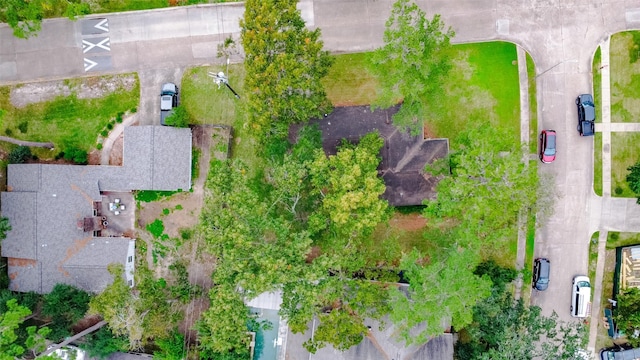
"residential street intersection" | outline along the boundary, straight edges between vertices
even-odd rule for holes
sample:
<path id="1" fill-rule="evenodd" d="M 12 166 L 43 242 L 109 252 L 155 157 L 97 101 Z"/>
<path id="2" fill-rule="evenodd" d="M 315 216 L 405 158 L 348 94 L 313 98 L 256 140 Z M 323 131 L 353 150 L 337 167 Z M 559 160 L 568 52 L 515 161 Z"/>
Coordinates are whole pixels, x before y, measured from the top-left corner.
<path id="1" fill-rule="evenodd" d="M 416 2 L 428 15 L 441 14 L 444 22 L 456 31 L 455 43 L 502 40 L 513 42 L 532 56 L 536 66 L 538 128 L 557 130 L 559 147 L 556 162 L 540 166 L 540 175 L 552 177 L 556 196 L 552 217 L 537 231 L 535 255 L 549 258 L 552 264 L 551 282 L 547 291 L 532 294 L 532 303 L 541 306 L 547 316 L 554 311 L 564 320 L 574 320 L 569 316 L 571 281 L 575 275 L 587 273 L 588 249 L 591 234 L 600 230 L 599 257 L 596 279 L 591 279 L 594 289 L 589 350 L 595 351 L 595 336 L 601 312 L 599 306 L 604 265 L 602 260 L 607 231 L 640 232 L 640 208 L 634 199 L 611 198 L 611 131 L 640 131 L 640 124 L 611 124 L 608 57 L 609 35 L 625 30 L 640 29 L 640 0 L 619 1 L 571 0 L 421 0 Z M 185 66 L 218 63 L 217 46 L 227 37 L 239 38 L 239 20 L 243 13 L 243 3 L 215 4 L 124 13 L 92 15 L 73 22 L 66 19 L 44 20 L 40 36 L 27 40 L 15 39 L 7 25 L 0 25 L 0 85 L 33 81 L 139 71 L 141 82 L 141 113 L 148 116 L 137 119 L 142 124 L 158 124 L 158 90 L 163 81 L 179 81 Z M 336 53 L 372 50 L 383 44 L 382 36 L 393 0 L 300 0 L 299 8 L 309 27 L 320 27 L 326 49 Z M 575 97 L 582 93 L 593 93 L 591 67 L 594 51 L 602 45 L 602 99 L 595 99 L 596 106 L 602 109 L 602 118 L 595 131 L 602 132 L 603 178 L 603 197 L 596 196 L 593 191 L 593 137 L 581 138 L 577 132 Z M 527 95 L 522 95 L 521 121 L 529 122 Z M 527 92 L 526 79 L 521 78 L 521 89 Z M 237 62 L 243 60 L 239 56 L 231 60 Z"/>

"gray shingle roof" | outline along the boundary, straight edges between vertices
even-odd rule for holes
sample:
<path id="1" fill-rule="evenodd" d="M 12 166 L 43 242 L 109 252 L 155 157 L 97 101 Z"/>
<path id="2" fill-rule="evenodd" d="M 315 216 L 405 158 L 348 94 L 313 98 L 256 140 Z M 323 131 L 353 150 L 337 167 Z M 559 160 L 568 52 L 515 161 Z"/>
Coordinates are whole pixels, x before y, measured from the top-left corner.
<path id="1" fill-rule="evenodd" d="M 2 206 L 2 215 L 10 219 L 12 230 L 7 234 L 7 238 L 2 241 L 2 257 L 8 257 L 26 259 L 36 259 L 37 250 L 36 245 L 36 192 L 3 192 L 0 197 Z"/>
<path id="2" fill-rule="evenodd" d="M 2 215 L 8 217 L 12 227 L 2 245 L 2 256 L 9 258 L 10 289 L 17 291 L 47 293 L 58 283 L 67 283 L 92 292 L 100 292 L 112 279 L 106 268 L 109 263 L 126 263 L 127 257 L 134 247 L 130 245 L 130 239 L 119 237 L 95 237 L 92 231 L 86 233 L 77 221 L 93 216 L 94 202 L 102 200 L 101 191 L 129 192 L 133 190 L 188 190 L 191 185 L 191 129 L 149 126 L 125 127 L 124 138 L 125 150 L 123 166 L 91 166 L 40 164 L 15 164 L 8 167 L 8 191 L 1 194 Z"/>

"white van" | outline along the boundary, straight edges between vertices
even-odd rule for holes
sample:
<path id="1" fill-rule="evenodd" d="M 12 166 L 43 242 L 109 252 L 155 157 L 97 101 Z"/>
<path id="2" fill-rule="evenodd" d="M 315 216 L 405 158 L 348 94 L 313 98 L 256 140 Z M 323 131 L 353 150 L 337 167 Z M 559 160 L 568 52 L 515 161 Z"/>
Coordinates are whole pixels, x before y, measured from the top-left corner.
<path id="1" fill-rule="evenodd" d="M 590 301 L 591 291 L 589 278 L 586 276 L 576 276 L 573 280 L 572 296 L 571 301 L 571 316 L 576 317 L 583 318 L 589 316 L 590 308 Z"/>

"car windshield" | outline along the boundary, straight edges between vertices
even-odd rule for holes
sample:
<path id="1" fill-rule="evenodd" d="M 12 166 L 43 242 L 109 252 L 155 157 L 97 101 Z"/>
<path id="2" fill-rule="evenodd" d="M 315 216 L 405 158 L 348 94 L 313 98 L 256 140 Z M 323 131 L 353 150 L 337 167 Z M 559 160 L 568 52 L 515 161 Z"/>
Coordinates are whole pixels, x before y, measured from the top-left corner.
<path id="1" fill-rule="evenodd" d="M 586 281 L 581 281 L 577 283 L 577 285 L 579 288 L 584 287 L 590 287 L 590 283 Z"/>

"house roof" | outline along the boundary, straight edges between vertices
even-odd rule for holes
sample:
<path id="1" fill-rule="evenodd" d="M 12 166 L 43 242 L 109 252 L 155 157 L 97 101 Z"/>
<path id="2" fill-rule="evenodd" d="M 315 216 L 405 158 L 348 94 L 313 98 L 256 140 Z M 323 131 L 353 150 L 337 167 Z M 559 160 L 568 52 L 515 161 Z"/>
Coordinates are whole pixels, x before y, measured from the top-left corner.
<path id="1" fill-rule="evenodd" d="M 429 340 L 426 344 L 418 345 L 406 345 L 395 336 L 397 330 L 389 319 L 385 319 L 385 327 L 380 331 L 380 322 L 367 318 L 366 323 L 371 327 L 361 342 L 345 351 L 340 351 L 329 345 L 317 350 L 315 354 L 311 354 L 303 347 L 303 343 L 312 336 L 318 323 L 312 322 L 306 332 L 301 334 L 295 334 L 289 331 L 286 342 L 287 346 L 286 355 L 290 358 L 295 358 L 317 360 L 370 360 L 387 359 L 410 360 L 453 360 L 453 339 L 451 333 L 445 333 Z"/>
<path id="2" fill-rule="evenodd" d="M 11 289 L 15 291 L 47 293 L 58 283 L 66 283 L 93 292 L 100 292 L 112 279 L 106 268 L 111 263 L 125 263 L 134 250 L 128 237 L 95 237 L 93 231 L 85 231 L 84 226 L 78 226 L 79 222 L 94 216 L 94 202 L 102 201 L 101 191 L 164 190 L 188 190 L 191 185 L 191 130 L 187 129 L 153 126 L 125 127 L 124 135 L 125 153 L 123 166 L 94 166 L 39 164 L 13 164 L 8 167 L 8 191 L 1 194 L 2 215 L 8 218 L 12 227 L 2 245 L 2 256 L 10 258 L 8 268 Z"/>
<path id="3" fill-rule="evenodd" d="M 356 144 L 362 136 L 377 130 L 383 138 L 385 143 L 380 153 L 382 160 L 378 168 L 379 173 L 385 182 L 386 190 L 382 197 L 387 200 L 391 206 L 421 205 L 425 199 L 435 198 L 435 187 L 438 179 L 425 174 L 423 170 L 425 165 L 437 159 L 447 157 L 449 146 L 448 139 L 425 139 L 422 134 L 413 136 L 408 132 L 395 126 L 392 121 L 393 115 L 399 110 L 399 106 L 381 110 L 371 111 L 370 106 L 354 106 L 350 107 L 337 107 L 331 114 L 321 119 L 313 120 L 309 123 L 317 124 L 322 132 L 323 149 L 327 155 L 334 155 L 343 138 Z M 292 135 L 296 135 L 300 126 L 292 127 Z"/>

